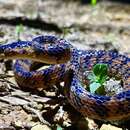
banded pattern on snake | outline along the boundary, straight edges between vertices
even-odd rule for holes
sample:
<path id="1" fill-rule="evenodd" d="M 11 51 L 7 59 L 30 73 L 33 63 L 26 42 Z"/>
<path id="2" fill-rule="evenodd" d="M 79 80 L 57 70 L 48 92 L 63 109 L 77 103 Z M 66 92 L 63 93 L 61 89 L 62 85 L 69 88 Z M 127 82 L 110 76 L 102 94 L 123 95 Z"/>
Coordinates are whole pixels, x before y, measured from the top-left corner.
<path id="1" fill-rule="evenodd" d="M 0 45 L 0 59 L 17 59 L 13 67 L 14 72 L 16 81 L 22 89 L 45 89 L 51 85 L 51 84 L 55 84 L 60 81 L 65 81 L 65 89 L 69 88 L 65 94 L 69 102 L 73 106 L 80 112 L 84 115 L 94 119 L 114 121 L 112 120 L 120 120 L 125 119 L 130 117 L 130 57 L 126 55 L 120 54 L 116 52 L 99 50 L 100 51 L 92 50 L 80 50 L 74 47 L 67 41 L 50 35 L 44 36 L 39 36 L 35 38 L 30 41 L 20 41 L 8 44 Z M 108 65 L 109 69 L 109 75 L 119 77 L 123 82 L 123 92 L 116 94 L 112 96 L 104 96 L 93 94 L 87 91 L 81 84 L 89 84 L 89 81 L 84 74 L 85 73 L 92 70 L 92 67 L 97 63 L 104 63 Z M 49 68 L 42 70 L 33 70 L 33 66 L 36 62 L 40 62 L 44 63 L 51 64 Z M 73 72 L 70 82 L 68 83 L 69 80 L 65 80 L 65 73 L 70 70 L 74 71 Z"/>

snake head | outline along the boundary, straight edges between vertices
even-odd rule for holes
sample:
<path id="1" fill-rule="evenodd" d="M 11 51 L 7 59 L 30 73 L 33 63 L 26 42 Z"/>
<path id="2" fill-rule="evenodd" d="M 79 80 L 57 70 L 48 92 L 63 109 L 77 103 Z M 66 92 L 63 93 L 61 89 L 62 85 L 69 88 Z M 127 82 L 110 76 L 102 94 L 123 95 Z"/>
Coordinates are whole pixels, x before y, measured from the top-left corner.
<path id="1" fill-rule="evenodd" d="M 30 41 L 19 41 L 11 43 L 7 44 L 4 44 L 0 45 L 0 59 L 23 59 L 27 58 L 28 55 L 26 54 L 29 54 L 29 50 L 31 50 L 31 45 L 32 45 Z"/>
<path id="2" fill-rule="evenodd" d="M 35 38 L 31 41 L 22 41 L 14 42 L 9 44 L 5 44 L 0 46 L 0 59 L 29 59 L 34 61 L 41 62 L 49 64 L 56 64 L 63 63 L 67 62 L 70 58 L 71 57 L 70 50 L 70 44 L 66 41 L 62 39 L 59 39 L 54 36 L 40 36 Z"/>

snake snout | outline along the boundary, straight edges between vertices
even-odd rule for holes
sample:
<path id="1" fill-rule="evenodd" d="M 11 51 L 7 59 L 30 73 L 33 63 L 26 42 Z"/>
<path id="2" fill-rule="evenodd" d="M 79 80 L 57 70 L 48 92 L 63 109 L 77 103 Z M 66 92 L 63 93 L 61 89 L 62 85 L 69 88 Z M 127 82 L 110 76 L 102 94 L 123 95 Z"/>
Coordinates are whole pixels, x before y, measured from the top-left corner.
<path id="1" fill-rule="evenodd" d="M 31 42 L 27 41 L 16 41 L 18 42 L 13 42 L 8 44 L 4 44 L 0 45 L 0 59 L 5 59 L 3 58 L 12 59 L 22 59 L 20 58 L 24 59 L 28 56 L 29 55 L 27 55 L 29 51 L 27 51 L 32 49 L 30 49 L 31 47 Z"/>

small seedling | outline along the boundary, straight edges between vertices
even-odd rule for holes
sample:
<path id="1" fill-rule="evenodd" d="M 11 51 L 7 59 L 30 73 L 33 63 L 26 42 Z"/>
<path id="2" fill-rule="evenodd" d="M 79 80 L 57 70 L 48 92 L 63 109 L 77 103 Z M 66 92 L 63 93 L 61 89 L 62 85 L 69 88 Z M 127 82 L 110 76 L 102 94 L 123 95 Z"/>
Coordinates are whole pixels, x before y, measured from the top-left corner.
<path id="1" fill-rule="evenodd" d="M 24 28 L 23 30 L 23 26 L 24 25 L 20 24 L 16 26 L 16 32 L 18 42 L 20 39 L 20 34 L 23 32 Z"/>
<path id="2" fill-rule="evenodd" d="M 97 0 L 91 0 L 91 5 L 94 6 L 97 4 Z"/>
<path id="3" fill-rule="evenodd" d="M 65 38 L 65 36 L 69 34 L 70 33 L 71 33 L 70 29 L 68 27 L 64 27 L 63 30 L 63 38 Z"/>
<path id="4" fill-rule="evenodd" d="M 91 74 L 89 74 L 87 78 L 90 80 L 89 90 L 92 94 L 93 93 L 101 95 L 105 95 L 105 89 L 103 85 L 107 80 L 108 78 L 108 66 L 105 64 L 96 64 L 93 68 L 93 70 Z"/>

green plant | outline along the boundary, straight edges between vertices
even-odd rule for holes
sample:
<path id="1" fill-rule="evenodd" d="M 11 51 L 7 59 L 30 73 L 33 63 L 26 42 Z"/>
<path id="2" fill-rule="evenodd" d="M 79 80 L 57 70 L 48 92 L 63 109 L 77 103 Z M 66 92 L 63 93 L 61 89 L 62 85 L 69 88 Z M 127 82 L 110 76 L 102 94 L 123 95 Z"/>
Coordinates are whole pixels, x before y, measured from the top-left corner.
<path id="1" fill-rule="evenodd" d="M 107 64 L 96 64 L 93 68 L 92 73 L 88 75 L 88 79 L 90 80 L 89 90 L 91 93 L 95 93 L 101 95 L 105 95 L 105 89 L 103 85 L 107 80 L 108 78 L 108 68 Z"/>
<path id="2" fill-rule="evenodd" d="M 56 130 L 63 130 L 61 126 L 57 124 L 57 126 Z"/>
<path id="3" fill-rule="evenodd" d="M 24 25 L 20 24 L 16 26 L 16 30 L 17 40 L 20 40 L 20 34 L 24 31 L 23 26 Z"/>
<path id="4" fill-rule="evenodd" d="M 97 4 L 97 0 L 91 0 L 91 5 L 95 6 Z"/>
<path id="5" fill-rule="evenodd" d="M 63 30 L 63 38 L 65 38 L 65 36 L 69 34 L 70 32 L 71 34 L 71 32 L 70 28 L 66 27 L 64 27 Z"/>

